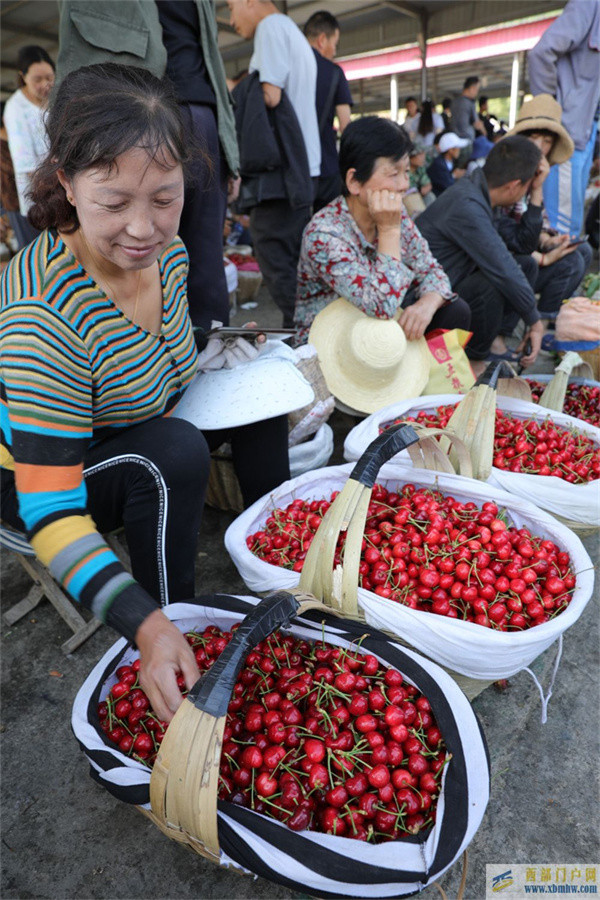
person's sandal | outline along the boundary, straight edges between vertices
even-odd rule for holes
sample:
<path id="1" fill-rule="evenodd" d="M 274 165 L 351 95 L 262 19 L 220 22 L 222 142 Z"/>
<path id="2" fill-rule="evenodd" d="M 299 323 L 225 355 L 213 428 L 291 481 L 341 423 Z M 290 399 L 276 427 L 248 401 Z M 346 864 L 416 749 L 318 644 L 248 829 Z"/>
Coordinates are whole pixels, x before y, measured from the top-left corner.
<path id="1" fill-rule="evenodd" d="M 518 354 L 513 350 L 509 349 L 502 353 L 497 353 L 489 352 L 487 357 L 488 361 L 506 361 L 510 363 L 517 363 L 520 358 Z"/>

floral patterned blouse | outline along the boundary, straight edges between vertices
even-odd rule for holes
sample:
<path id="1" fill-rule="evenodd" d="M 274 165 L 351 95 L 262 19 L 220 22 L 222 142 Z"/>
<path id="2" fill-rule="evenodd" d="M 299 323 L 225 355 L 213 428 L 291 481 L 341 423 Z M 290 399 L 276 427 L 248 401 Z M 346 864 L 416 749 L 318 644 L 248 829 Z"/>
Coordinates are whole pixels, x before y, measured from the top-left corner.
<path id="1" fill-rule="evenodd" d="M 400 308 L 408 290 L 414 286 L 418 296 L 429 291 L 438 292 L 444 299 L 452 299 L 456 296 L 444 271 L 432 255 L 428 245 L 409 216 L 403 210 L 401 222 L 401 259 L 397 260 L 378 251 L 377 244 L 368 242 L 350 212 L 344 197 L 340 196 L 315 214 L 304 232 L 298 268 L 298 281 L 295 312 L 295 324 L 298 329 L 296 344 L 305 344 L 314 318 L 328 303 L 342 296 L 372 317 L 392 318 Z"/>

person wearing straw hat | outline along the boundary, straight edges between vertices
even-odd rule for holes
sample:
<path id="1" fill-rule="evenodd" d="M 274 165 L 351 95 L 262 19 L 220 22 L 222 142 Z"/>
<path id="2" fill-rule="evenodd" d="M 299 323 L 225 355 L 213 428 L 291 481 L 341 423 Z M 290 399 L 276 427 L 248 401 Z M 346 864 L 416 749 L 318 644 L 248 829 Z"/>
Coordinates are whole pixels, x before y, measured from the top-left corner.
<path id="1" fill-rule="evenodd" d="M 409 186 L 408 172 L 411 143 L 405 130 L 397 124 L 375 116 L 367 116 L 350 123 L 343 133 L 340 148 L 340 168 L 344 193 L 313 216 L 303 236 L 298 272 L 295 320 L 298 329 L 297 344 L 306 343 L 314 317 L 336 298 L 343 297 L 368 316 L 383 319 L 397 318 L 409 342 L 421 339 L 426 331 L 436 329 L 469 328 L 470 312 L 467 304 L 453 292 L 447 277 L 418 230 L 403 207 L 403 198 Z"/>
<path id="2" fill-rule="evenodd" d="M 513 206 L 502 210 L 497 220 L 498 230 L 512 252 L 519 254 L 530 253 L 539 267 L 533 286 L 539 297 L 538 308 L 542 316 L 555 317 L 564 299 L 573 294 L 589 267 L 593 251 L 587 242 L 573 243 L 568 235 L 556 233 L 550 224 L 543 203 L 543 181 L 538 187 L 537 194 L 533 189 Z M 541 150 L 549 166 L 559 165 L 570 159 L 575 145 L 561 122 L 562 110 L 560 104 L 548 94 L 541 94 L 524 103 L 519 111 L 516 122 L 508 134 L 519 134 L 529 139 Z M 510 334 L 514 328 L 518 318 L 510 312 L 503 323 L 503 333 Z"/>

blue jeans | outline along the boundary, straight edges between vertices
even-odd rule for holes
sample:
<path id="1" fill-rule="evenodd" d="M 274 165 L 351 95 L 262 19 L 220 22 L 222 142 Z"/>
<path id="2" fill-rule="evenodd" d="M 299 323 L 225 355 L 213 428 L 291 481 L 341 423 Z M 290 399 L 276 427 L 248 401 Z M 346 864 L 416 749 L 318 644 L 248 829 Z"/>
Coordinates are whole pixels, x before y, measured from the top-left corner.
<path id="1" fill-rule="evenodd" d="M 550 172 L 543 185 L 544 203 L 551 225 L 560 233 L 566 233 L 579 238 L 583 225 L 585 193 L 588 183 L 598 125 L 596 120 L 592 128 L 592 132 L 584 150 L 575 150 L 571 158 L 562 164 L 551 167 Z"/>

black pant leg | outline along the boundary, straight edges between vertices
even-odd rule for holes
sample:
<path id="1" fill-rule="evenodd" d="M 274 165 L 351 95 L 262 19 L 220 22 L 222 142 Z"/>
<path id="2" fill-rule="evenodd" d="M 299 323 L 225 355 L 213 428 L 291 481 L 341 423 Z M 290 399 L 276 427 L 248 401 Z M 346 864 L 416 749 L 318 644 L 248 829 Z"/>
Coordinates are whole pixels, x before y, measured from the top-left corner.
<path id="1" fill-rule="evenodd" d="M 213 319 L 229 324 L 229 299 L 223 261 L 223 233 L 227 204 L 227 186 L 228 168 L 220 145 L 215 114 L 211 107 L 203 104 L 186 104 L 183 108 L 189 127 L 192 141 L 204 151 L 205 156 L 196 156 L 191 165 L 190 179 L 186 185 L 184 203 L 179 230 L 179 234 L 185 245 L 189 255 L 189 269 L 187 289 L 190 314 L 193 325 L 208 330 Z"/>
<path id="2" fill-rule="evenodd" d="M 586 256 L 576 251 L 562 258 L 551 265 L 540 268 L 535 286 L 536 292 L 540 294 L 539 305 L 540 313 L 557 313 L 563 301 L 572 296 L 583 277 L 586 271 Z"/>
<path id="3" fill-rule="evenodd" d="M 536 282 L 538 278 L 539 267 L 537 262 L 531 254 L 513 254 L 515 260 L 519 265 L 533 290 L 537 292 Z M 506 336 L 511 335 L 519 321 L 520 317 L 519 313 L 507 303 L 505 306 L 505 311 L 500 331 L 501 334 Z"/>
<path id="4" fill-rule="evenodd" d="M 453 286 L 457 294 L 466 301 L 471 310 L 471 322 L 470 329 L 473 335 L 465 350 L 468 357 L 475 360 L 481 360 L 486 359 L 491 343 L 499 333 L 503 318 L 505 301 L 503 296 L 498 289 L 487 280 L 482 272 L 477 271 Z"/>
<path id="5" fill-rule="evenodd" d="M 297 268 L 303 231 L 310 218 L 312 208 L 308 206 L 293 210 L 286 200 L 271 200 L 264 202 L 253 208 L 250 214 L 250 230 L 252 235 L 254 251 L 266 286 L 273 300 L 283 314 L 283 327 L 293 327 L 297 279 Z"/>
<path id="6" fill-rule="evenodd" d="M 85 482 L 88 494 L 88 508 L 98 530 L 105 533 L 120 526 L 124 527 L 131 560 L 133 576 L 160 605 L 189 599 L 195 595 L 194 565 L 210 462 L 208 447 L 202 432 L 188 422 L 174 418 L 157 418 L 127 430 L 92 447 L 85 458 Z"/>
<path id="7" fill-rule="evenodd" d="M 287 414 L 232 429 L 206 431 L 205 436 L 212 452 L 225 442 L 231 442 L 234 469 L 239 482 L 245 508 L 289 479 L 288 422 Z"/>

